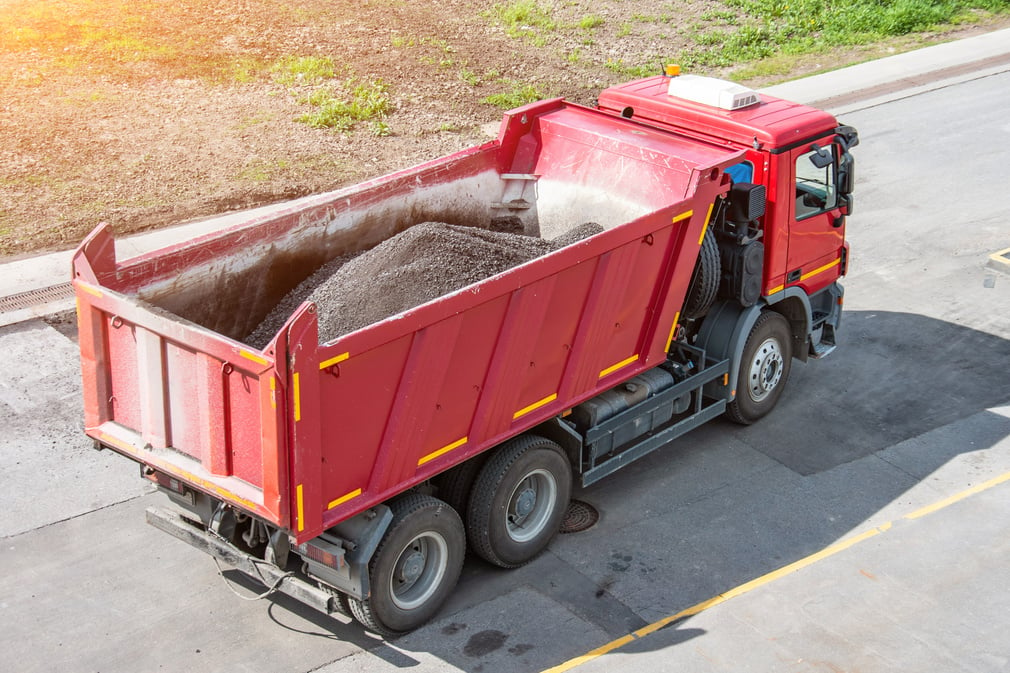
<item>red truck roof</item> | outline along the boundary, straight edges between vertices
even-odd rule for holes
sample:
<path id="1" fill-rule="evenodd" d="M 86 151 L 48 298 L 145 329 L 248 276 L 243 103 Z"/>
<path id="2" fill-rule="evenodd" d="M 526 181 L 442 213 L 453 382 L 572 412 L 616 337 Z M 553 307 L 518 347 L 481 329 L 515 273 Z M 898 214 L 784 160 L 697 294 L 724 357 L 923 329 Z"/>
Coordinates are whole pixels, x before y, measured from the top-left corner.
<path id="1" fill-rule="evenodd" d="M 751 147 L 755 139 L 767 149 L 775 149 L 830 131 L 839 125 L 833 116 L 821 110 L 762 94 L 759 104 L 732 111 L 673 97 L 667 94 L 670 78 L 663 76 L 656 76 L 623 84 L 604 90 L 599 97 L 599 109 L 620 113 L 627 108 L 632 108 L 635 119 L 736 143 L 744 147 Z"/>

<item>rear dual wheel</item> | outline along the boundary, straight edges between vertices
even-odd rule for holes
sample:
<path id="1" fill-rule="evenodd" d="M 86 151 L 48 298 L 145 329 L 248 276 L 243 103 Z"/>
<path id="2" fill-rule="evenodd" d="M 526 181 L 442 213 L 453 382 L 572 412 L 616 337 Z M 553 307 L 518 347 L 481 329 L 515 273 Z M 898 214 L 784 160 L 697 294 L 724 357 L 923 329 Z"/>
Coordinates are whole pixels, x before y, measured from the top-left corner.
<path id="1" fill-rule="evenodd" d="M 478 462 L 441 480 L 439 488 L 465 512 L 466 527 L 454 508 L 437 498 L 417 493 L 406 494 L 388 503 L 394 516 L 369 565 L 371 596 L 365 600 L 346 598 L 351 614 L 365 627 L 384 636 L 395 637 L 418 627 L 433 617 L 456 585 L 463 563 L 467 536 L 474 551 L 485 560 L 504 568 L 520 567 L 540 553 L 559 530 L 569 502 L 572 477 L 569 461 L 559 445 L 542 437 L 526 434 L 505 443 L 484 462 Z"/>
<path id="2" fill-rule="evenodd" d="M 548 439 L 534 435 L 522 435 L 502 445 L 485 463 L 475 479 L 467 509 L 466 524 L 469 543 L 474 552 L 491 563 L 504 568 L 515 568 L 529 562 L 545 548 L 559 530 L 569 503 L 572 478 L 570 463 L 560 446 Z"/>
<path id="3" fill-rule="evenodd" d="M 348 598 L 351 613 L 365 627 L 384 636 L 397 636 L 417 628 L 432 617 L 448 597 L 457 583 L 465 554 L 465 536 L 463 524 L 458 514 L 443 502 L 433 497 L 416 493 L 409 493 L 389 503 L 393 518 L 369 565 L 371 596 L 364 600 Z"/>

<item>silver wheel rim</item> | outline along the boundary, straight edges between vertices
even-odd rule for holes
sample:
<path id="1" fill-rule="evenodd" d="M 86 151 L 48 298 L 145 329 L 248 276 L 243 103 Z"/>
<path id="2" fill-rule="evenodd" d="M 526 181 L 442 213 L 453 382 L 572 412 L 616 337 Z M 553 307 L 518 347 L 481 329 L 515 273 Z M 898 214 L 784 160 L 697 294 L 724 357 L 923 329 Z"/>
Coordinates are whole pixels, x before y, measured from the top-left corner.
<path id="1" fill-rule="evenodd" d="M 545 528 L 554 509 L 558 496 L 558 489 L 556 479 L 552 473 L 543 469 L 537 469 L 527 474 L 517 485 L 510 496 L 505 514 L 506 518 L 506 529 L 510 538 L 514 541 L 520 543 L 528 542 L 540 534 Z"/>
<path id="2" fill-rule="evenodd" d="M 436 591 L 445 575 L 448 563 L 448 544 L 441 534 L 429 530 L 413 539 L 401 552 L 394 565 L 390 580 L 390 595 L 395 606 L 402 610 L 413 610 L 424 604 Z"/>
<path id="3" fill-rule="evenodd" d="M 756 402 L 761 402 L 771 394 L 781 380 L 784 362 L 781 348 L 777 339 L 773 338 L 768 338 L 759 345 L 751 361 L 748 376 L 748 390 L 750 398 Z"/>

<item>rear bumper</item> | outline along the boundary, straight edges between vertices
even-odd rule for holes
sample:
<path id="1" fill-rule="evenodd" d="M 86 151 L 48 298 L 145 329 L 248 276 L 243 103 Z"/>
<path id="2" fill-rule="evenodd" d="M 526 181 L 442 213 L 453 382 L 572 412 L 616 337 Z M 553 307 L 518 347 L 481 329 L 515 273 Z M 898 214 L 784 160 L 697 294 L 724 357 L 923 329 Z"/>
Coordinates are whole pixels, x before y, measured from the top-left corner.
<path id="1" fill-rule="evenodd" d="M 226 563 L 265 587 L 276 586 L 276 591 L 287 595 L 327 615 L 340 612 L 334 596 L 300 577 L 292 575 L 273 564 L 255 557 L 223 540 L 212 536 L 172 510 L 160 507 L 151 507 L 146 510 L 146 517 L 149 524 Z"/>

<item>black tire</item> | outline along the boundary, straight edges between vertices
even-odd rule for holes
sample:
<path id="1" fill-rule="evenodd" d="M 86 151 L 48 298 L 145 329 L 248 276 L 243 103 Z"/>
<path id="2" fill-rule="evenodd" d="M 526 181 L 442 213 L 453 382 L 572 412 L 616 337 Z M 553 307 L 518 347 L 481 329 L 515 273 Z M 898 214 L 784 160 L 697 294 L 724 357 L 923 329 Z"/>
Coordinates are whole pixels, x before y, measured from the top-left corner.
<path id="1" fill-rule="evenodd" d="M 387 637 L 402 635 L 420 626 L 432 618 L 450 594 L 457 583 L 465 555 L 465 533 L 461 519 L 453 509 L 434 497 L 416 493 L 408 493 L 389 503 L 393 518 L 369 564 L 371 595 L 367 600 L 348 599 L 350 609 L 355 619 L 368 629 Z"/>
<path id="2" fill-rule="evenodd" d="M 336 612 L 347 617 L 353 617 L 349 603 L 349 596 L 345 593 L 321 581 L 317 581 L 319 588 L 333 596 L 333 602 L 332 609 Z"/>
<path id="3" fill-rule="evenodd" d="M 721 258 L 716 239 L 714 234 L 710 228 L 704 236 L 696 265 L 692 275 L 684 306 L 681 313 L 682 319 L 693 319 L 701 317 L 709 310 L 716 298 L 721 278 Z"/>
<path id="4" fill-rule="evenodd" d="M 792 357 L 792 341 L 789 323 L 781 314 L 767 310 L 760 315 L 752 328 L 745 344 L 739 370 L 736 397 L 727 405 L 726 414 L 731 420 L 747 426 L 768 414 L 776 405 L 786 384 L 790 370 Z"/>
<path id="5" fill-rule="evenodd" d="M 561 447 L 554 442 L 536 435 L 523 435 L 505 443 L 489 458 L 478 475 L 473 487 L 466 520 L 469 543 L 474 552 L 492 564 L 505 568 L 515 568 L 527 563 L 540 553 L 559 531 L 570 500 L 572 477 L 571 466 Z"/>
<path id="6" fill-rule="evenodd" d="M 467 516 L 467 509 L 473 486 L 476 478 L 487 458 L 487 454 L 483 453 L 473 457 L 466 461 L 437 476 L 434 480 L 437 489 L 437 496 L 454 509 L 465 522 Z"/>

